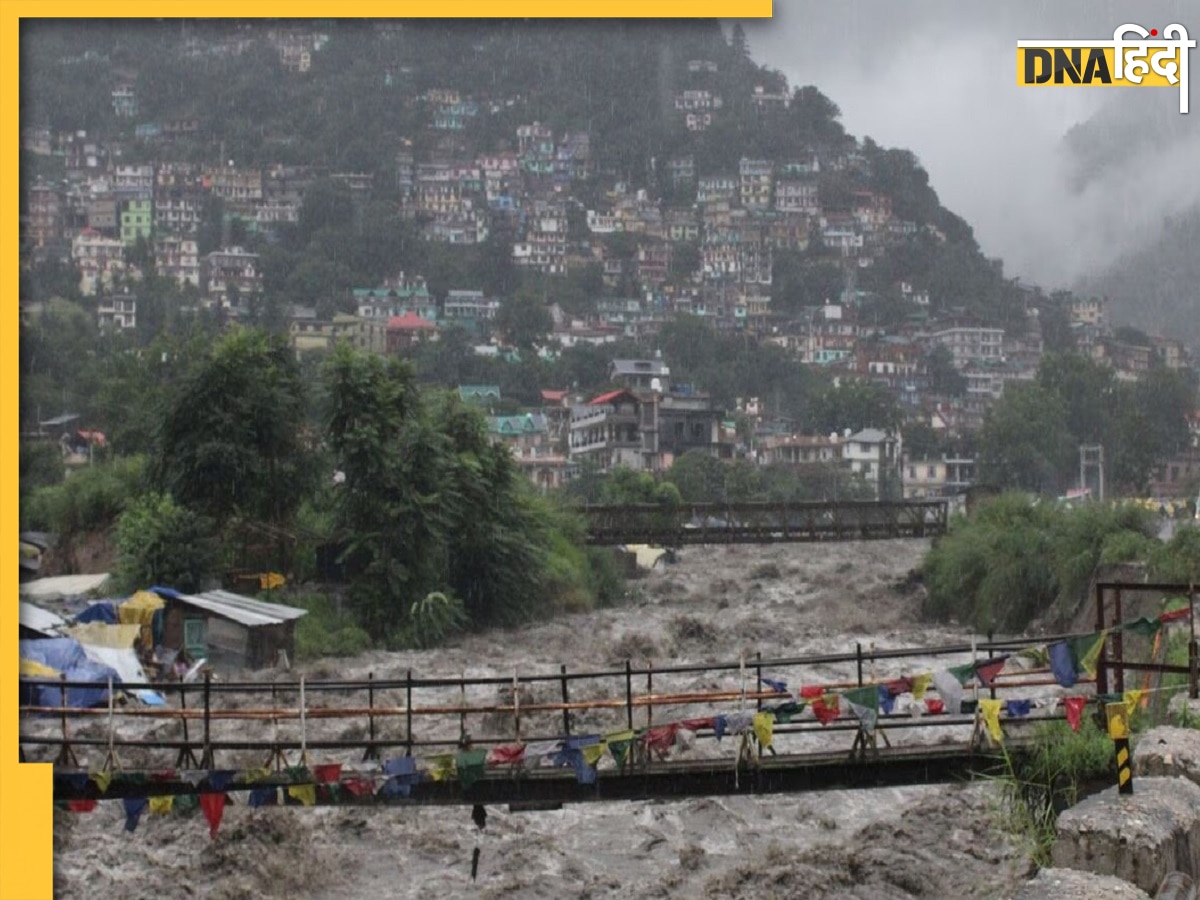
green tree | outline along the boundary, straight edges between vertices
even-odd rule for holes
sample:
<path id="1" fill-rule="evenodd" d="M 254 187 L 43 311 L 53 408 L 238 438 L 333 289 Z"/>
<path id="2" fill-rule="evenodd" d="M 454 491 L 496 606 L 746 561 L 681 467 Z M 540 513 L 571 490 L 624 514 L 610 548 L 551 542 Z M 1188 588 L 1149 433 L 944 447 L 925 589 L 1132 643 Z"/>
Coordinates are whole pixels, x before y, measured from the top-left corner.
<path id="1" fill-rule="evenodd" d="M 1067 412 L 1060 397 L 1037 383 L 1010 383 L 1002 396 L 988 412 L 980 436 L 980 473 L 982 481 L 1002 487 L 1057 494 L 1067 482 L 1077 448 L 1065 424 Z"/>
<path id="2" fill-rule="evenodd" d="M 308 484 L 307 454 L 301 438 L 306 396 L 293 350 L 283 338 L 252 330 L 236 330 L 219 341 L 208 356 L 184 377 L 179 388 L 169 400 L 160 430 L 153 469 L 155 482 L 182 504 L 221 522 L 234 514 L 276 523 L 287 521 L 305 495 Z"/>
<path id="3" fill-rule="evenodd" d="M 507 341 L 525 356 L 535 355 L 538 348 L 545 345 L 547 336 L 553 327 L 553 321 L 545 304 L 540 298 L 526 291 L 519 292 L 502 301 L 496 323 Z"/>
<path id="4" fill-rule="evenodd" d="M 131 590 L 161 584 L 187 592 L 203 591 L 217 567 L 218 547 L 212 522 L 177 504 L 168 494 L 150 493 L 137 500 L 118 519 L 116 540 L 118 552 L 117 577 L 124 589 Z"/>
<path id="5" fill-rule="evenodd" d="M 966 379 L 957 369 L 954 365 L 952 352 L 945 346 L 940 344 L 930 352 L 927 358 L 927 364 L 931 382 L 931 387 L 934 393 L 957 397 L 966 395 L 967 383 Z"/>

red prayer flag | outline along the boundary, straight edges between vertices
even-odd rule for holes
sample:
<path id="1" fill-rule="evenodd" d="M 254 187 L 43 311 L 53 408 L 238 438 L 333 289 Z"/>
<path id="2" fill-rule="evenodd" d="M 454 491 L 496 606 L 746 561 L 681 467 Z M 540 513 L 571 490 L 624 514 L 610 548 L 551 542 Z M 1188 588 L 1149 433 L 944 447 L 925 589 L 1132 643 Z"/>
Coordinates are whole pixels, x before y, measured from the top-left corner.
<path id="1" fill-rule="evenodd" d="M 692 731 L 697 731 L 704 728 L 712 728 L 714 724 L 713 716 L 704 718 L 699 718 L 683 720 L 680 724 L 683 728 Z"/>
<path id="2" fill-rule="evenodd" d="M 802 686 L 800 692 L 801 698 L 811 700 L 819 698 L 823 696 L 825 692 L 824 688 L 820 686 Z"/>
<path id="3" fill-rule="evenodd" d="M 97 801 L 94 799 L 83 799 L 81 800 L 74 800 L 68 801 L 68 810 L 79 813 L 94 811 Z"/>
<path id="4" fill-rule="evenodd" d="M 940 699 L 927 697 L 924 701 L 928 712 L 933 715 L 943 714 L 944 710 L 944 701 Z"/>
<path id="5" fill-rule="evenodd" d="M 910 678 L 900 678 L 885 683 L 885 687 L 890 695 L 897 696 L 911 691 L 913 686 Z"/>
<path id="6" fill-rule="evenodd" d="M 199 802 L 205 817 L 210 826 L 210 838 L 215 839 L 223 814 L 227 798 L 224 793 L 200 793 Z"/>
<path id="7" fill-rule="evenodd" d="M 1076 697 L 1066 697 L 1063 701 L 1066 713 L 1066 719 L 1073 731 L 1078 731 L 1081 723 L 1081 716 L 1087 702 L 1087 697 L 1078 696 Z"/>
<path id="8" fill-rule="evenodd" d="M 524 744 L 509 744 L 505 745 L 498 745 L 490 750 L 486 758 L 486 764 L 492 766 L 510 764 L 514 765 L 519 764 L 523 761 L 526 748 Z"/>
<path id="9" fill-rule="evenodd" d="M 1004 667 L 1008 656 L 977 663 L 975 670 L 976 675 L 984 686 L 991 687 L 994 680 Z"/>
<path id="10" fill-rule="evenodd" d="M 641 739 L 647 748 L 663 753 L 668 751 L 673 747 L 677 731 L 680 727 L 679 723 L 670 723 L 672 724 L 652 728 L 642 735 Z"/>
<path id="11" fill-rule="evenodd" d="M 823 726 L 838 718 L 840 711 L 840 700 L 837 694 L 819 696 L 812 701 L 812 708 L 814 713 Z"/>
<path id="12" fill-rule="evenodd" d="M 342 764 L 338 763 L 332 764 L 324 764 L 313 766 L 313 772 L 316 783 L 324 784 L 339 781 Z"/>
<path id="13" fill-rule="evenodd" d="M 1190 615 L 1190 607 L 1182 607 L 1179 609 L 1163 613 L 1157 618 L 1160 623 L 1167 623 L 1177 621 L 1186 618 Z"/>
<path id="14" fill-rule="evenodd" d="M 374 786 L 372 782 L 366 779 L 360 778 L 354 778 L 346 780 L 342 785 L 348 792 L 355 796 L 370 796 L 374 794 Z"/>

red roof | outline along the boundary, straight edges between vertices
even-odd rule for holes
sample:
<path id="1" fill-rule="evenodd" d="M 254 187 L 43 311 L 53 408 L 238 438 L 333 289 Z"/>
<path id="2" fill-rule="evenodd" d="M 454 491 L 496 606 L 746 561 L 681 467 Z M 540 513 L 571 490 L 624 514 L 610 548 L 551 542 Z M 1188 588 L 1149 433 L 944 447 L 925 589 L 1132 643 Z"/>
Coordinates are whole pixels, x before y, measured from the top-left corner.
<path id="1" fill-rule="evenodd" d="M 627 389 L 618 389 L 600 395 L 589 401 L 588 405 L 603 405 L 611 403 L 616 399 L 624 395 L 630 396 L 631 398 L 636 399 Z"/>
<path id="2" fill-rule="evenodd" d="M 544 389 L 540 391 L 542 399 L 552 402 L 561 402 L 567 395 L 567 390 L 554 390 Z"/>
<path id="3" fill-rule="evenodd" d="M 408 331 L 436 329 L 437 325 L 411 312 L 408 312 L 403 315 L 389 318 L 386 328 L 390 331 Z"/>

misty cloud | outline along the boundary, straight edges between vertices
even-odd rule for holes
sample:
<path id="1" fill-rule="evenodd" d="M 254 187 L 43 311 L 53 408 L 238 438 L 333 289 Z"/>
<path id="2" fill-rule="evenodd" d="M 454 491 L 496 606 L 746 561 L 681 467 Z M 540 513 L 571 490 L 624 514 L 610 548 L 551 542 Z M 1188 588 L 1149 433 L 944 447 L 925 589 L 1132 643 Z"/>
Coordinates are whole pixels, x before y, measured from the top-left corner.
<path id="1" fill-rule="evenodd" d="M 1182 0 L 1128 3 L 1093 0 L 1010 2 L 996 7 L 935 0 L 898 4 L 884 0 L 848 0 L 834 5 L 818 0 L 783 0 L 771 22 L 743 22 L 756 61 L 782 71 L 792 85 L 815 84 L 842 109 L 844 126 L 853 134 L 916 152 L 944 204 L 970 222 L 985 253 L 1004 258 L 1006 273 L 1049 288 L 1064 287 L 1156 239 L 1164 219 L 1200 202 L 1200 109 L 1186 116 L 1182 125 L 1153 129 L 1158 140 L 1135 140 L 1165 116 L 1178 117 L 1178 90 L 1067 88 L 1038 90 L 1016 87 L 1016 41 L 1026 38 L 1108 38 L 1115 27 L 1128 21 L 1159 28 L 1177 21 L 1185 25 L 1194 39 L 1200 32 L 1200 7 Z M 1107 166 L 1081 188 L 1077 179 L 1079 162 L 1062 140 L 1070 129 L 1102 111 L 1110 126 L 1104 138 L 1118 148 Z M 1200 58 L 1192 52 L 1192 81 L 1200 81 Z M 1129 129 L 1129 152 L 1120 150 L 1121 129 Z M 1192 88 L 1192 106 L 1200 105 L 1200 89 Z"/>

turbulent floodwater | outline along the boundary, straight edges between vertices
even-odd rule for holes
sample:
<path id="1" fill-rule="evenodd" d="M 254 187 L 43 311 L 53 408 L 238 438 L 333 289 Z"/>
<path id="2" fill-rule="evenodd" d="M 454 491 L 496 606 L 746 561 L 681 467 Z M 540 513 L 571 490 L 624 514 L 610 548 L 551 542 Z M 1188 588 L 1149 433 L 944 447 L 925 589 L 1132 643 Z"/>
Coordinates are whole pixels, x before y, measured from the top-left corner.
<path id="1" fill-rule="evenodd" d="M 238 898 L 257 895 L 339 900 L 420 897 L 545 897 L 920 898 L 1005 897 L 1029 871 L 1028 857 L 997 825 L 999 806 L 995 790 L 984 784 L 653 802 L 581 804 L 550 812 L 514 813 L 492 807 L 483 833 L 472 826 L 469 808 L 228 808 L 215 840 L 200 817 L 144 816 L 135 833 L 124 833 L 121 803 L 100 803 L 93 814 L 55 813 L 56 896 L 71 898 Z M 964 631 L 924 626 L 915 618 L 920 596 L 903 582 L 928 548 L 926 540 L 854 544 L 686 549 L 673 564 L 632 583 L 630 602 L 621 608 L 565 617 L 538 626 L 473 635 L 434 653 L 368 653 L 352 660 L 301 667 L 309 677 L 375 677 L 489 675 L 607 668 L 627 658 L 667 663 L 730 661 L 759 652 L 766 658 L 852 651 L 856 643 L 883 648 L 960 642 Z M 694 676 L 656 679 L 655 689 L 700 690 L 738 684 L 736 671 L 722 684 Z M 851 678 L 853 665 L 815 668 L 802 676 L 809 683 Z M 620 726 L 609 714 L 587 713 L 579 721 L 580 731 Z M 480 716 L 467 725 L 475 735 L 503 731 L 507 723 Z M 325 721 L 309 733 L 347 736 L 360 726 Z M 168 768 L 172 760 L 129 756 L 125 764 Z M 848 731 L 814 739 L 848 751 Z M 415 703 L 456 702 L 457 691 L 415 698 Z M 523 727 L 554 732 L 554 718 L 523 720 Z M 734 752 L 701 741 L 688 753 L 708 755 Z M 229 754 L 222 767 L 261 765 L 261 761 Z M 477 881 L 469 877 L 474 848 L 481 850 Z M 600 696 L 603 688 L 580 687 L 580 696 Z M 352 757 L 322 756 L 318 761 L 358 762 Z M 169 734 L 176 724 L 142 727 Z M 879 669 L 881 679 L 906 673 Z M 432 737 L 436 728 L 423 725 L 422 737 Z"/>

